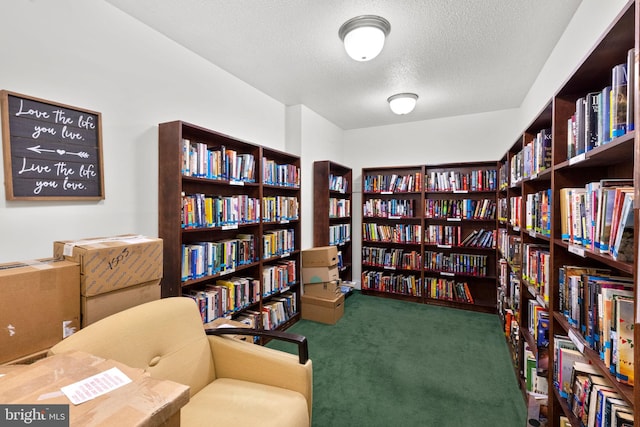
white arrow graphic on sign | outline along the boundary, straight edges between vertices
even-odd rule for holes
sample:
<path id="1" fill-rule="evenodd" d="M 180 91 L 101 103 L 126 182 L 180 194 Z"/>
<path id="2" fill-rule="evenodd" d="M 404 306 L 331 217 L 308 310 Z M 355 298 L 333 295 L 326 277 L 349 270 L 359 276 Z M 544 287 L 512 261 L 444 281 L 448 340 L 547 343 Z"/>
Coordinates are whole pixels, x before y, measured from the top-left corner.
<path id="1" fill-rule="evenodd" d="M 47 149 L 41 148 L 40 145 L 32 147 L 28 147 L 27 149 L 35 152 L 39 154 L 43 152 L 47 152 L 58 153 L 59 155 L 63 155 L 65 154 L 70 155 L 74 155 L 83 158 L 88 158 L 89 154 L 86 152 L 81 151 L 76 153 L 67 151 L 62 149 L 55 149 L 57 150 Z"/>

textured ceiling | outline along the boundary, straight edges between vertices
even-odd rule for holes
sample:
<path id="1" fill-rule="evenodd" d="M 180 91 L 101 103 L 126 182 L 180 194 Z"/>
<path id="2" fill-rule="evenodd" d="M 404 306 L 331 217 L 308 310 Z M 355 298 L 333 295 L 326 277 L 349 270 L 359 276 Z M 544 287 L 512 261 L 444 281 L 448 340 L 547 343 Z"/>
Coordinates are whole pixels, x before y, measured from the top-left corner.
<path id="1" fill-rule="evenodd" d="M 302 104 L 344 129 L 351 129 L 474 113 L 518 107 L 582 0 L 321 0 L 105 0 L 113 5 L 266 94 L 287 105 Z M 366 14 L 384 16 L 391 24 L 391 30 L 381 54 L 370 62 L 355 62 L 346 55 L 338 35 L 340 25 L 352 17 Z M 420 97 L 414 113 L 398 117 L 389 111 L 386 99 L 397 92 L 416 92 Z"/>

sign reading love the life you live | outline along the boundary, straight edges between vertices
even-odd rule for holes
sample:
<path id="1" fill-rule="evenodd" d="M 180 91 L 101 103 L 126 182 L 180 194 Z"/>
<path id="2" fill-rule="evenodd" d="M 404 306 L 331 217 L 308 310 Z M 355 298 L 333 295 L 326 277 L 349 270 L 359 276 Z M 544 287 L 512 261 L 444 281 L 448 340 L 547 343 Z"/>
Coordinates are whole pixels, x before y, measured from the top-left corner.
<path id="1" fill-rule="evenodd" d="M 101 140 L 101 114 L 96 112 L 51 102 L 6 91 L 0 92 L 2 105 L 2 128 L 5 181 L 7 199 L 49 199 L 53 200 L 76 199 L 95 200 L 104 199 Z"/>

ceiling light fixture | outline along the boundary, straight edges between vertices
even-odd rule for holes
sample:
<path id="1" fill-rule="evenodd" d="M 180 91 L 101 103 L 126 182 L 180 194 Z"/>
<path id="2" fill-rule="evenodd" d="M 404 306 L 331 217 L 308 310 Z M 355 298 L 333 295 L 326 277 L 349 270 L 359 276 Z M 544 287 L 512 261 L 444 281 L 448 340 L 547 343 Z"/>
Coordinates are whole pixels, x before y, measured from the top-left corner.
<path id="1" fill-rule="evenodd" d="M 376 57 L 382 51 L 386 37 L 390 31 L 390 23 L 385 19 L 381 17 L 373 15 L 363 15 L 351 19 L 345 22 L 339 29 L 339 37 L 343 41 L 346 51 L 350 57 L 357 61 L 368 61 Z"/>
<path id="2" fill-rule="evenodd" d="M 414 110 L 418 97 L 418 95 L 411 93 L 401 93 L 390 96 L 387 100 L 393 113 L 400 115 L 408 114 Z"/>

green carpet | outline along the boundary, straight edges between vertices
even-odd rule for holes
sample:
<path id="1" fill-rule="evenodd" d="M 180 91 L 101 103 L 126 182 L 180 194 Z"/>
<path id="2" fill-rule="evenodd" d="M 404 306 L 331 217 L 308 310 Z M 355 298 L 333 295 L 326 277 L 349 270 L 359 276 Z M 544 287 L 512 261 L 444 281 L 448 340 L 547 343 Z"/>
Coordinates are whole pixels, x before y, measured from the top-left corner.
<path id="1" fill-rule="evenodd" d="M 313 426 L 321 427 L 340 426 L 457 426 L 518 427 L 526 425 L 526 406 L 518 388 L 508 349 L 497 316 L 492 315 L 368 296 L 356 292 L 345 301 L 345 314 L 335 326 L 304 320 L 297 322 L 288 331 L 307 336 L 314 369 Z M 295 353 L 295 346 L 288 343 L 270 342 L 269 347 Z"/>

